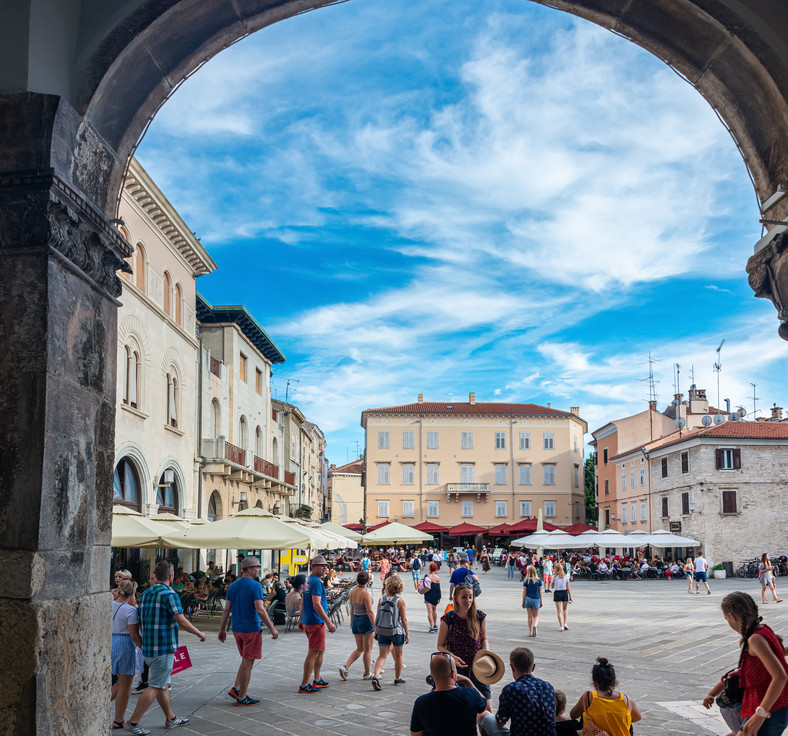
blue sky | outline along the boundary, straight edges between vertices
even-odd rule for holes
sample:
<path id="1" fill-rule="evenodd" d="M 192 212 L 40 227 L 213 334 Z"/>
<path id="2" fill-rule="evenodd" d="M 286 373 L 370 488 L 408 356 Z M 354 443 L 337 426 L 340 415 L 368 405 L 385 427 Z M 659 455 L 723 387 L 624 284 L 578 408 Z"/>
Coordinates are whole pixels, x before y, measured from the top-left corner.
<path id="1" fill-rule="evenodd" d="M 197 285 L 212 304 L 245 304 L 289 358 L 275 370 L 272 387 L 280 399 L 290 378 L 291 399 L 327 432 L 329 461 L 343 463 L 364 440 L 359 424 L 362 409 L 425 400 L 463 399 L 474 390 L 478 401 L 551 402 L 562 409 L 577 404 L 590 429 L 647 406 L 648 351 L 653 354 L 661 407 L 673 397 L 673 363 L 681 364 L 681 391 L 687 392 L 690 368 L 716 404 L 715 350 L 723 337 L 721 396 L 752 411 L 752 381 L 762 406 L 785 405 L 784 368 L 788 346 L 777 337 L 776 313 L 770 302 L 754 299 L 743 268 L 761 234 L 754 191 L 733 140 L 702 97 L 663 63 L 624 39 L 573 16 L 528 2 L 461 0 L 353 0 L 272 25 L 221 53 L 185 82 L 156 116 L 137 156 L 220 266 Z"/>

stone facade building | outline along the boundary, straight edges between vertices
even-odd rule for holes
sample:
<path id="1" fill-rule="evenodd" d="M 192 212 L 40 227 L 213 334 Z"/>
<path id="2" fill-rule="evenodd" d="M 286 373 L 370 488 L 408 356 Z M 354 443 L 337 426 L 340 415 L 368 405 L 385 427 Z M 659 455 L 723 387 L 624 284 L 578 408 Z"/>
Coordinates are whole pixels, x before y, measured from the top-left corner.
<path id="1" fill-rule="evenodd" d="M 648 449 L 653 490 L 652 511 L 655 529 L 664 529 L 697 539 L 710 564 L 725 561 L 740 562 L 760 556 L 764 552 L 784 554 L 788 546 L 788 530 L 785 521 L 788 516 L 788 423 L 765 421 L 730 421 L 673 435 Z"/>
<path id="2" fill-rule="evenodd" d="M 361 421 L 366 436 L 365 517 L 368 525 L 397 520 L 410 525 L 429 520 L 447 526 L 468 522 L 485 527 L 507 522 L 514 523 L 542 512 L 545 519 L 557 524 L 573 524 L 584 519 L 583 460 L 583 436 L 588 427 L 575 406 L 569 412 L 533 404 L 477 403 L 472 392 L 468 402 L 424 402 L 421 394 L 416 404 L 364 410 Z"/>
<path id="3" fill-rule="evenodd" d="M 328 495 L 330 502 L 330 520 L 337 524 L 358 523 L 364 516 L 364 491 L 362 483 L 364 464 L 363 459 L 358 459 L 341 466 L 331 465 L 328 472 Z"/>

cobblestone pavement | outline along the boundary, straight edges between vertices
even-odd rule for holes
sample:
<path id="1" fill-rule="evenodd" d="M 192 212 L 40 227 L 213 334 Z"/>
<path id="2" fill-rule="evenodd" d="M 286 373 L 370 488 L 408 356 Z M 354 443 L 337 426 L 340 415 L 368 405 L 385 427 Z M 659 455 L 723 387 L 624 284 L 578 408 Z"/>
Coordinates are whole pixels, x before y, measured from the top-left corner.
<path id="1" fill-rule="evenodd" d="M 572 582 L 574 602 L 569 608 L 569 631 L 559 632 L 551 596 L 546 596 L 536 639 L 528 638 L 519 582 L 507 580 L 502 567 L 480 577 L 483 589 L 479 607 L 487 613 L 489 646 L 506 660 L 509 651 L 516 646 L 530 646 L 536 655 L 536 674 L 566 692 L 570 707 L 590 684 L 590 670 L 596 656 L 605 656 L 615 665 L 621 689 L 636 700 L 643 713 L 643 721 L 635 726 L 635 734 L 726 734 L 722 720 L 699 705 L 710 686 L 737 661 L 737 636 L 723 620 L 719 605 L 724 594 L 744 589 L 760 601 L 760 587 L 754 579 L 711 580 L 712 595 L 688 595 L 685 581 Z M 193 621 L 209 635 L 205 644 L 183 633 L 194 667 L 173 677 L 172 703 L 177 714 L 191 717 L 191 725 L 180 728 L 179 734 L 216 734 L 334 736 L 409 736 L 409 715 L 415 698 L 429 689 L 424 680 L 437 635 L 429 633 L 422 597 L 405 585 L 411 641 L 405 650 L 405 685 L 393 687 L 393 665 L 390 661 L 382 678 L 383 691 L 374 693 L 370 683 L 362 680 L 360 662 L 353 665 L 348 682 L 341 681 L 337 671 L 355 645 L 347 619 L 328 640 L 323 673 L 332 686 L 316 695 L 297 695 L 307 638 L 298 632 L 282 633 L 277 641 L 264 640 L 263 659 L 254 669 L 249 694 L 262 699 L 260 706 L 240 708 L 227 696 L 240 660 L 232 640 L 223 646 L 217 639 L 219 616 L 197 615 Z M 762 606 L 764 621 L 780 632 L 788 631 L 788 603 Z M 155 705 L 141 722 L 155 734 L 163 731 L 163 716 Z M 494 706 L 502 687 L 510 680 L 508 675 L 492 689 Z M 375 597 L 380 589 L 376 580 Z"/>

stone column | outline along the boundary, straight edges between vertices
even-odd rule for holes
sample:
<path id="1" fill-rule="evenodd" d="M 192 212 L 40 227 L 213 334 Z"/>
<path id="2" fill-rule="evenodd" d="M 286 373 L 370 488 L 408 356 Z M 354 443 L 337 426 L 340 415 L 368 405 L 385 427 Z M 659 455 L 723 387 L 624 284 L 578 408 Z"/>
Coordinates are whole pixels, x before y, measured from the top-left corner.
<path id="1" fill-rule="evenodd" d="M 0 653 L 0 734 L 102 734 L 108 729 L 110 598 L 108 594 L 116 379 L 116 300 L 121 288 L 116 273 L 131 250 L 105 216 L 49 167 L 9 172 L 9 162 L 35 159 L 22 154 L 16 159 L 5 150 L 0 151 Z M 33 149 L 35 136 L 27 137 L 21 115 L 16 141 Z M 40 137 L 44 147 L 58 135 L 53 126 Z M 11 127 L 5 114 L 0 127 Z"/>

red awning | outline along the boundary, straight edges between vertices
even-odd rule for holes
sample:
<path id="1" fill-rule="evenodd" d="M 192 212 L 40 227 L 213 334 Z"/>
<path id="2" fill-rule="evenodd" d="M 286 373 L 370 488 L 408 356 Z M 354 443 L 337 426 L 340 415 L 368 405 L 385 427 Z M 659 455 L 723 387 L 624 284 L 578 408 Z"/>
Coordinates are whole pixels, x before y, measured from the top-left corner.
<path id="1" fill-rule="evenodd" d="M 372 525 L 367 527 L 367 532 L 371 532 L 377 529 L 387 525 L 389 523 L 387 520 L 386 522 L 382 522 L 378 524 Z"/>
<path id="2" fill-rule="evenodd" d="M 491 528 L 487 531 L 489 536 L 505 536 L 511 534 L 512 526 L 506 523 L 503 523 L 499 525 Z"/>
<path id="3" fill-rule="evenodd" d="M 352 531 L 360 533 L 363 529 L 363 525 L 359 523 L 352 523 L 348 524 L 341 525 L 345 528 Z"/>
<path id="4" fill-rule="evenodd" d="M 421 523 L 414 526 L 413 528 L 428 534 L 432 534 L 446 532 L 448 531 L 448 527 L 439 525 L 429 521 L 426 521 Z"/>
<path id="5" fill-rule="evenodd" d="M 476 526 L 468 523 L 463 523 L 453 527 L 448 530 L 449 535 L 454 536 L 479 534 L 484 533 L 488 530 L 483 527 Z"/>
<path id="6" fill-rule="evenodd" d="M 586 531 L 597 531 L 597 527 L 592 526 L 584 523 L 577 523 L 564 528 L 563 527 L 563 531 L 574 536 L 578 535 Z"/>
<path id="7" fill-rule="evenodd" d="M 524 519 L 511 527 L 511 532 L 515 533 L 526 532 L 534 532 L 537 528 L 537 519 L 533 518 L 527 518 L 529 519 Z M 543 525 L 544 530 L 551 531 L 559 529 L 557 526 L 545 521 Z"/>

